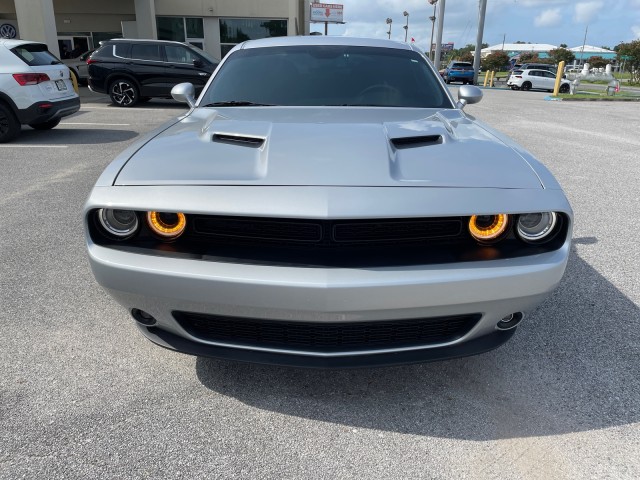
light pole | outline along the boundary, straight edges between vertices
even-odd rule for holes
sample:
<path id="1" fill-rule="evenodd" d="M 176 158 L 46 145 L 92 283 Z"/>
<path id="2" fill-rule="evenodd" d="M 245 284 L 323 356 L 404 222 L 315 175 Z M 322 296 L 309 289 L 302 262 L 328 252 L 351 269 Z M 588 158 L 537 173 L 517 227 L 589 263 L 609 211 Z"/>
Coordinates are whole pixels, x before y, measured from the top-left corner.
<path id="1" fill-rule="evenodd" d="M 434 57 L 434 65 L 437 71 L 440 69 L 441 58 L 441 50 L 443 33 L 444 17 L 446 5 L 446 0 L 439 0 L 438 7 L 439 5 L 438 28 L 436 37 L 436 41 Z"/>
<path id="2" fill-rule="evenodd" d="M 405 44 L 407 41 L 408 31 L 409 17 L 409 13 L 406 11 L 404 11 L 402 15 L 406 17 L 406 25 L 402 27 L 405 29 Z"/>
<path id="3" fill-rule="evenodd" d="M 433 39 L 435 27 L 436 13 L 436 8 L 438 0 L 428 0 L 429 4 L 434 6 L 433 7 L 433 15 L 428 18 L 432 21 L 432 27 L 430 44 L 429 45 L 430 49 L 429 53 L 429 57 L 432 61 L 434 60 L 433 53 Z"/>
<path id="4" fill-rule="evenodd" d="M 386 22 L 389 26 L 388 34 L 388 38 L 390 39 L 391 31 L 392 18 L 388 18 L 387 17 Z"/>

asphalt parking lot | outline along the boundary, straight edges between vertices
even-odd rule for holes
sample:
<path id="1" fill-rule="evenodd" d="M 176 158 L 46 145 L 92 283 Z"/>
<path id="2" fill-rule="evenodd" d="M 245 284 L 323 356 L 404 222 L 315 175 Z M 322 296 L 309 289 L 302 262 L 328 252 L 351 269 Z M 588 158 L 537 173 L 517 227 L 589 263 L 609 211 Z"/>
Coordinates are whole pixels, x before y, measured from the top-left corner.
<path id="1" fill-rule="evenodd" d="M 139 335 L 129 315 L 96 285 L 86 260 L 81 214 L 83 204 L 96 178 L 115 155 L 153 127 L 187 110 L 173 101 L 152 101 L 137 109 L 112 108 L 106 98 L 83 91 L 83 109 L 53 130 L 44 133 L 25 127 L 18 141 L 0 147 L 0 479 L 37 478 L 625 478 L 640 478 L 640 264 L 638 242 L 640 235 L 640 105 L 636 103 L 546 102 L 546 93 L 485 90 L 483 102 L 465 110 L 515 139 L 543 160 L 563 186 L 575 212 L 574 245 L 567 272 L 559 288 L 543 305 L 528 315 L 511 342 L 481 356 L 443 362 L 372 370 L 314 371 L 234 363 L 178 354 L 156 347 Z"/>

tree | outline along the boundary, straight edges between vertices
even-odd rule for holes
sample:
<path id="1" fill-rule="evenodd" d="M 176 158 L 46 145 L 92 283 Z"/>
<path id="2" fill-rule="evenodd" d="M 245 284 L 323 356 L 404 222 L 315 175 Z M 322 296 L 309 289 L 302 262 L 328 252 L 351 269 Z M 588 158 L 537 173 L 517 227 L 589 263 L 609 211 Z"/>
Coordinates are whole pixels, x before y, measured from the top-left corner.
<path id="1" fill-rule="evenodd" d="M 470 53 L 472 52 L 466 52 L 460 56 L 459 59 L 460 61 L 469 62 L 473 62 L 474 60 L 474 56 Z"/>
<path id="2" fill-rule="evenodd" d="M 509 56 L 505 52 L 501 51 L 497 51 L 490 54 L 482 60 L 482 67 L 483 71 L 500 71 L 504 67 L 509 64 Z"/>
<path id="3" fill-rule="evenodd" d="M 608 63 L 611 63 L 609 61 L 600 56 L 592 56 L 587 60 L 591 67 L 594 68 L 601 68 L 605 67 Z"/>
<path id="4" fill-rule="evenodd" d="M 549 55 L 555 64 L 559 64 L 561 61 L 565 61 L 566 65 L 574 61 L 575 57 L 574 53 L 569 50 L 565 48 L 559 47 L 561 48 L 554 49 L 549 52 Z"/>
<path id="5" fill-rule="evenodd" d="M 568 48 L 568 45 L 564 43 L 563 43 L 558 47 L 566 49 Z"/>
<path id="6" fill-rule="evenodd" d="M 630 83 L 640 83 L 640 40 L 636 40 L 631 42 L 620 44 L 618 51 L 618 59 L 621 64 L 623 61 L 627 71 L 631 72 L 631 76 Z"/>
<path id="7" fill-rule="evenodd" d="M 542 63 L 542 62 L 537 53 L 533 52 L 524 52 L 520 54 L 519 63 Z"/>

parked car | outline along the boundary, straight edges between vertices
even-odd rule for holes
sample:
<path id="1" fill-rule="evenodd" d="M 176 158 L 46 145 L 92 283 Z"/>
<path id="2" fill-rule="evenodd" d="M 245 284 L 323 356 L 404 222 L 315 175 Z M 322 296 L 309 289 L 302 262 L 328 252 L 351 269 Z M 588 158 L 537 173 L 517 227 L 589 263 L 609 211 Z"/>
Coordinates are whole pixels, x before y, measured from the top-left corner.
<path id="1" fill-rule="evenodd" d="M 172 97 L 189 105 L 191 109 L 130 146 L 100 176 L 85 205 L 84 219 L 89 260 L 96 279 L 130 313 L 142 333 L 156 344 L 182 352 L 259 362 L 324 367 L 377 365 L 423 361 L 469 355 L 495 348 L 510 338 L 526 311 L 538 305 L 561 280 L 570 251 L 572 211 L 559 185 L 546 168 L 519 145 L 462 111 L 465 105 L 481 101 L 482 91 L 476 86 L 460 86 L 457 103 L 423 53 L 414 45 L 386 40 L 311 36 L 273 38 L 243 42 L 230 51 L 197 101 L 190 83 L 175 85 Z"/>
<path id="2" fill-rule="evenodd" d="M 88 71 L 88 67 L 87 60 L 96 49 L 92 49 L 82 54 L 76 58 L 72 59 L 62 60 L 64 64 L 68 66 L 71 71 L 76 75 L 78 82 L 84 85 L 87 85 L 89 76 Z"/>
<path id="3" fill-rule="evenodd" d="M 533 69 L 540 70 L 545 70 L 551 72 L 555 74 L 557 71 L 557 66 L 555 65 L 535 63 L 526 63 L 521 65 L 518 69 L 523 70 L 529 70 Z"/>
<path id="4" fill-rule="evenodd" d="M 445 82 L 448 84 L 452 82 L 461 82 L 464 84 L 473 83 L 474 73 L 473 64 L 468 62 L 452 61 L 447 66 L 444 73 Z"/>
<path id="5" fill-rule="evenodd" d="M 121 107 L 131 107 L 142 101 L 146 101 L 152 98 L 170 98 L 171 88 L 178 83 L 187 82 L 194 84 L 197 92 L 201 91 L 219 62 L 198 48 L 186 43 L 156 40 L 114 39 L 103 43 L 88 59 L 89 86 L 92 91 L 108 94 L 115 105 Z"/>
<path id="6" fill-rule="evenodd" d="M 531 69 L 529 70 L 516 70 L 512 72 L 507 82 L 507 86 L 514 90 L 524 90 L 539 89 L 553 92 L 556 80 L 556 74 L 545 70 L 537 70 Z M 570 81 L 563 78 L 560 85 L 559 93 L 569 93 L 570 89 Z"/>
<path id="7" fill-rule="evenodd" d="M 69 69 L 57 58 L 49 52 L 45 44 L 23 40 L 12 40 L 0 39 L 0 144 L 17 138 L 21 131 L 21 125 L 28 125 L 35 129 L 46 130 L 56 127 L 62 118 L 78 111 L 80 107 L 80 99 L 73 89 Z"/>

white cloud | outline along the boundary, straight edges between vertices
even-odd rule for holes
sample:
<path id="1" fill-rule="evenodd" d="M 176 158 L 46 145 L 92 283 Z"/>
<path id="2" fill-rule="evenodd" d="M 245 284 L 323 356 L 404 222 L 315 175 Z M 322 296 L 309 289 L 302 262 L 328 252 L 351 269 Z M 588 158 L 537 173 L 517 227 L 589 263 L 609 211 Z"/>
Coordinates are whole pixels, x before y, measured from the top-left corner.
<path id="1" fill-rule="evenodd" d="M 635 39 L 640 39 L 640 25 L 635 25 L 631 27 L 631 30 L 633 34 Z"/>
<path id="2" fill-rule="evenodd" d="M 601 1 L 590 1 L 588 2 L 580 2 L 575 5 L 575 11 L 574 20 L 576 23 L 587 24 L 591 23 L 602 8 L 604 3 Z"/>
<path id="3" fill-rule="evenodd" d="M 534 25 L 537 27 L 552 27 L 560 25 L 562 22 L 561 8 L 552 8 L 544 11 L 534 19 Z"/>

